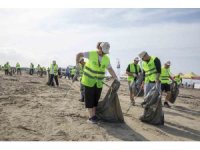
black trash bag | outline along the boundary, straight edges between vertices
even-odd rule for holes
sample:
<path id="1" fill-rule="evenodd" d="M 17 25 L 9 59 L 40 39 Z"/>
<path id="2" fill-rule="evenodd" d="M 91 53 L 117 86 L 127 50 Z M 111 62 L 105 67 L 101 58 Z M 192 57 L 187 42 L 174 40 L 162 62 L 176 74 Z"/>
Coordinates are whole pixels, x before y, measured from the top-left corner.
<path id="1" fill-rule="evenodd" d="M 155 85 L 149 92 L 145 98 L 144 98 L 146 103 L 143 116 L 140 117 L 140 120 L 147 123 L 155 125 L 164 125 L 164 113 L 162 109 L 161 95 L 157 87 Z"/>
<path id="2" fill-rule="evenodd" d="M 141 97 L 144 96 L 144 91 L 145 90 L 141 89 L 141 87 L 143 80 L 144 76 L 143 78 L 143 73 L 140 73 L 140 74 L 137 79 L 136 81 L 131 83 L 131 89 L 135 96 L 137 95 L 137 97 Z"/>
<path id="3" fill-rule="evenodd" d="M 96 114 L 98 118 L 99 119 L 106 122 L 117 123 L 123 123 L 124 121 L 124 119 L 120 104 L 117 92 L 120 86 L 120 85 L 119 81 L 115 80 L 114 80 L 106 95 L 103 100 L 104 101 L 100 101 L 96 110 Z"/>
<path id="4" fill-rule="evenodd" d="M 172 82 L 170 86 L 170 96 L 169 100 L 171 103 L 175 103 L 177 97 L 179 93 L 179 88 L 177 83 L 176 82 Z"/>

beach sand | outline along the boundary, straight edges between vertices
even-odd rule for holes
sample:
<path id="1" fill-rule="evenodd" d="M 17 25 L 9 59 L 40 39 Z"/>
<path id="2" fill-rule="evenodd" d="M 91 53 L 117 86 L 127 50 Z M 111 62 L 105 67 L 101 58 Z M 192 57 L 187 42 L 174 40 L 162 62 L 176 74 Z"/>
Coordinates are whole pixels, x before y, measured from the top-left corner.
<path id="1" fill-rule="evenodd" d="M 25 73 L 21 76 L 6 76 L 0 71 L 0 140 L 3 141 L 150 141 L 200 141 L 200 90 L 188 89 L 180 89 L 180 93 L 175 104 L 171 104 L 172 108 L 164 108 L 165 118 L 165 126 L 155 126 L 143 123 L 138 119 L 143 113 L 143 108 L 139 105 L 143 100 L 142 96 L 136 99 L 136 106 L 132 107 L 126 116 L 125 113 L 130 104 L 128 88 L 126 81 L 121 81 L 121 86 L 118 92 L 120 102 L 124 115 L 125 123 L 119 124 L 101 122 L 98 124 L 89 124 L 85 121 L 88 119 L 88 114 L 83 103 L 77 101 L 80 97 L 79 86 L 79 82 L 72 83 L 69 79 L 59 79 L 60 87 L 56 88 L 45 85 L 47 81 L 46 77 L 40 78 L 35 75 L 31 76 Z M 101 98 L 102 99 L 109 88 L 104 86 Z M 107 83 L 111 85 L 111 81 Z"/>

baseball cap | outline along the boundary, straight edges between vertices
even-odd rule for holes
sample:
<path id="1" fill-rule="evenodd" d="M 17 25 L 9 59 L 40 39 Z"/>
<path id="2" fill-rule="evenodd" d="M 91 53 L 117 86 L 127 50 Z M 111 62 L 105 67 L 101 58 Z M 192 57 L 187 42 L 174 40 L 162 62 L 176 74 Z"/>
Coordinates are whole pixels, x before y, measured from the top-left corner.
<path id="1" fill-rule="evenodd" d="M 168 60 L 165 64 L 169 66 L 171 65 L 171 62 L 169 61 Z"/>
<path id="2" fill-rule="evenodd" d="M 136 57 L 135 56 L 134 61 L 139 61 L 139 59 L 140 58 Z"/>
<path id="3" fill-rule="evenodd" d="M 139 57 L 142 59 L 147 53 L 146 51 L 141 51 L 143 52 L 139 53 Z"/>
<path id="4" fill-rule="evenodd" d="M 107 54 L 109 54 L 110 44 L 107 42 L 103 42 L 100 44 L 100 48 L 101 47 L 103 52 Z"/>

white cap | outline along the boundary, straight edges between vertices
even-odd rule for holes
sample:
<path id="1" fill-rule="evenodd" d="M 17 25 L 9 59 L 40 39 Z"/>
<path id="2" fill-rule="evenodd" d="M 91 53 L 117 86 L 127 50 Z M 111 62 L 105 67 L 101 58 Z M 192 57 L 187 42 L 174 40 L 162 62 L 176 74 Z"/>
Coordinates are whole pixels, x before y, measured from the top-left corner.
<path id="1" fill-rule="evenodd" d="M 101 47 L 103 52 L 107 54 L 109 54 L 110 44 L 107 42 L 103 42 L 100 44 L 100 48 Z"/>
<path id="2" fill-rule="evenodd" d="M 139 59 L 140 58 L 136 57 L 135 56 L 134 61 L 139 61 Z"/>
<path id="3" fill-rule="evenodd" d="M 147 53 L 146 51 L 141 51 L 143 52 L 139 53 L 139 57 L 142 59 Z"/>
<path id="4" fill-rule="evenodd" d="M 172 64 L 170 63 L 172 62 L 168 61 L 164 64 L 170 66 Z"/>

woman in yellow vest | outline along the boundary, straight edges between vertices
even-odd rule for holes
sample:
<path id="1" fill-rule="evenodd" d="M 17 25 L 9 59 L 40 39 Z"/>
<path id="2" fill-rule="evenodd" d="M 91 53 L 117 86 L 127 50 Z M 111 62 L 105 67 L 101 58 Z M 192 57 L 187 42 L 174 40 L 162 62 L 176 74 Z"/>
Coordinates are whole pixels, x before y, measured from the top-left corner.
<path id="1" fill-rule="evenodd" d="M 87 58 L 88 60 L 84 67 L 84 70 L 81 82 L 84 85 L 85 89 L 85 105 L 88 110 L 89 114 L 89 119 L 86 121 L 89 123 L 97 123 L 98 120 L 96 116 L 96 108 L 98 104 L 98 102 L 100 98 L 103 85 L 103 79 L 105 78 L 105 74 L 106 70 L 107 69 L 114 79 L 118 79 L 114 71 L 111 66 L 109 56 L 106 54 L 109 54 L 110 44 L 107 42 L 100 42 L 96 45 L 98 50 L 95 50 L 87 52 L 78 53 L 76 57 L 77 71 L 81 70 L 80 69 L 79 61 L 81 57 Z"/>
<path id="2" fill-rule="evenodd" d="M 171 107 L 168 103 L 170 96 L 170 79 L 173 80 L 173 77 L 171 75 L 170 68 L 171 62 L 169 61 L 167 61 L 162 68 L 161 71 L 160 79 L 161 83 L 161 88 L 162 92 L 166 92 L 167 96 L 166 94 L 164 105 L 165 107 L 169 108 Z"/>
<path id="3" fill-rule="evenodd" d="M 128 75 L 127 81 L 128 79 L 128 83 L 130 94 L 130 98 L 132 106 L 133 105 L 135 105 L 134 96 L 135 96 L 133 91 L 133 87 L 131 85 L 136 81 L 139 74 L 140 72 L 141 74 L 141 70 L 139 64 L 138 66 L 139 59 L 137 56 L 134 60 L 134 62 L 129 64 L 126 70 L 126 74 Z"/>

